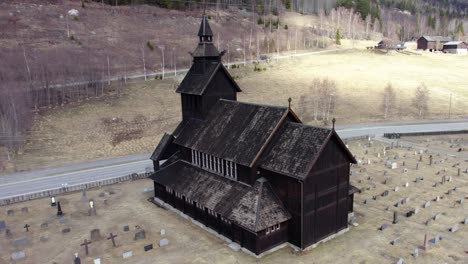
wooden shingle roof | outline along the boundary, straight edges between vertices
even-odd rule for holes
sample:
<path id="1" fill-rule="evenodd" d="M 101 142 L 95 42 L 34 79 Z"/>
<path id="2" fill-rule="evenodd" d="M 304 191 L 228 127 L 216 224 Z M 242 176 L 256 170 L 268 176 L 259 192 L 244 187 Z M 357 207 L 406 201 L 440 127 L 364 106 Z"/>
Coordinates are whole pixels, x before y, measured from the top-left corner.
<path id="1" fill-rule="evenodd" d="M 193 165 L 185 161 L 180 160 L 153 174 L 150 178 L 159 183 L 170 188 L 183 195 L 187 198 L 217 213 L 235 223 L 253 232 L 257 232 L 266 229 L 266 228 L 289 220 L 291 216 L 277 196 L 274 193 L 270 185 L 266 180 L 262 179 L 257 180 L 252 187 L 226 178 Z"/>
<path id="2" fill-rule="evenodd" d="M 241 92 L 241 90 L 237 84 L 233 79 L 222 63 L 217 61 L 207 62 L 203 69 L 197 69 L 197 67 L 203 67 L 203 65 L 197 64 L 193 64 L 185 77 L 179 86 L 176 90 L 177 94 L 178 93 L 197 95 L 203 95 L 206 89 L 217 72 L 220 71 L 227 76 L 227 77 L 232 83 L 237 92 Z"/>
<path id="3" fill-rule="evenodd" d="M 203 16 L 202 19 L 202 21 L 199 29 L 198 36 L 213 36 L 213 33 L 210 26 L 208 22 L 208 18 L 207 16 Z"/>
<path id="4" fill-rule="evenodd" d="M 279 126 L 282 120 L 284 120 L 289 112 L 288 107 L 279 107 L 260 105 L 220 99 L 213 107 L 204 121 L 196 123 L 190 122 L 182 128 L 178 136 L 174 142 L 179 145 L 205 153 L 246 166 L 250 166 L 257 158 L 257 156 L 264 147 L 272 134 Z"/>
<path id="5" fill-rule="evenodd" d="M 305 178 L 310 170 L 313 162 L 320 153 L 321 148 L 326 142 L 332 131 L 331 129 L 308 126 L 297 123 L 286 122 L 276 134 L 271 143 L 269 149 L 265 152 L 260 161 L 260 167 L 273 171 L 285 174 L 297 178 Z"/>
<path id="6" fill-rule="evenodd" d="M 159 161 L 163 157 L 165 152 L 169 147 L 172 142 L 173 142 L 174 138 L 172 135 L 165 133 L 161 139 L 155 150 L 152 154 L 150 158 L 151 160 L 155 161 Z"/>

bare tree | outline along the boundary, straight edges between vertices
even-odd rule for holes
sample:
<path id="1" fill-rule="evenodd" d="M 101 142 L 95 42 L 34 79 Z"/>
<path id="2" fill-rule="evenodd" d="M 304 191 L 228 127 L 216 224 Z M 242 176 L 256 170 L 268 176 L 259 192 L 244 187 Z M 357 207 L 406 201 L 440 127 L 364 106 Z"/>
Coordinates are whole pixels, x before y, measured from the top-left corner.
<path id="1" fill-rule="evenodd" d="M 430 92 L 428 88 L 427 88 L 425 84 L 421 84 L 416 88 L 414 97 L 412 103 L 413 106 L 417 109 L 419 118 L 424 117 L 428 110 L 428 102 L 430 98 Z"/>
<path id="2" fill-rule="evenodd" d="M 383 112 L 384 112 L 384 119 L 388 119 L 387 118 L 390 113 L 394 108 L 396 104 L 396 93 L 393 87 L 389 82 L 382 93 L 382 103 L 381 107 Z"/>

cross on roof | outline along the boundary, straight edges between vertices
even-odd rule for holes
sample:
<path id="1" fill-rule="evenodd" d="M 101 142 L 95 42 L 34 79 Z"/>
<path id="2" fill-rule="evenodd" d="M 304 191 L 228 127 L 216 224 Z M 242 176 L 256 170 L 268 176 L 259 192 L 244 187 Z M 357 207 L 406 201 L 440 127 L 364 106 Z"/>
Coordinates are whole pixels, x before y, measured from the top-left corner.
<path id="1" fill-rule="evenodd" d="M 113 247 L 116 247 L 115 241 L 115 237 L 116 237 L 118 236 L 112 233 L 110 233 L 110 236 L 106 239 L 109 240 L 111 239 L 113 244 Z"/>
<path id="2" fill-rule="evenodd" d="M 88 245 L 92 243 L 89 241 L 86 240 L 88 239 L 84 239 L 84 243 L 80 245 L 85 247 L 85 252 L 87 256 L 89 252 L 88 251 Z"/>
<path id="3" fill-rule="evenodd" d="M 24 227 L 28 233 L 30 225 L 26 224 Z"/>

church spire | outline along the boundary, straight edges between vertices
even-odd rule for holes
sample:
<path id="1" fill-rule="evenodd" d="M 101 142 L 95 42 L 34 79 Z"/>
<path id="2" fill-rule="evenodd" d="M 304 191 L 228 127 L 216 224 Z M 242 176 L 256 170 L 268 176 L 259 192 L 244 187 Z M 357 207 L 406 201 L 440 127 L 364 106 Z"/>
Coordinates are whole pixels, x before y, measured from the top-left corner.
<path id="1" fill-rule="evenodd" d="M 208 19 L 206 15 L 205 14 L 202 18 L 201 24 L 200 27 L 198 34 L 201 43 L 204 42 L 212 42 L 213 34 L 209 24 Z"/>

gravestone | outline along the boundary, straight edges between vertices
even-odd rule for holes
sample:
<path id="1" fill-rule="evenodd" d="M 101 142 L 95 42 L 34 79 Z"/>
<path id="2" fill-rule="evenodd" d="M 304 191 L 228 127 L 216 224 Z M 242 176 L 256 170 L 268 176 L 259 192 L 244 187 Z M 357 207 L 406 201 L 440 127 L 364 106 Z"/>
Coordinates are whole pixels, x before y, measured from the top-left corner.
<path id="1" fill-rule="evenodd" d="M 29 244 L 29 240 L 26 238 L 18 238 L 20 239 L 16 239 L 13 241 L 13 245 L 16 246 L 23 246 Z"/>
<path id="2" fill-rule="evenodd" d="M 11 259 L 12 261 L 16 261 L 22 259 L 26 257 L 26 255 L 24 251 L 20 251 L 16 252 L 13 252 L 11 255 Z"/>
<path id="3" fill-rule="evenodd" d="M 427 250 L 429 246 L 427 233 L 425 233 L 424 240 L 422 248 L 423 250 Z"/>
<path id="4" fill-rule="evenodd" d="M 382 231 L 385 230 L 388 226 L 387 222 L 386 224 L 385 222 L 383 225 L 382 224 L 380 228 L 378 228 Z"/>
<path id="5" fill-rule="evenodd" d="M 68 227 L 63 229 L 62 228 L 62 233 L 65 233 L 63 234 L 68 233 L 71 231 L 71 228 Z"/>
<path id="6" fill-rule="evenodd" d="M 81 201 L 86 202 L 88 200 L 87 197 L 86 190 L 83 190 L 82 193 Z"/>
<path id="7" fill-rule="evenodd" d="M 380 195 L 383 197 L 384 197 L 388 196 L 389 192 L 390 191 L 386 190 Z"/>
<path id="8" fill-rule="evenodd" d="M 60 202 L 61 201 L 57 202 L 57 216 L 62 216 L 63 215 L 63 211 L 62 211 Z"/>
<path id="9" fill-rule="evenodd" d="M 109 195 L 114 195 L 116 193 L 112 190 L 109 190 Z"/>
<path id="10" fill-rule="evenodd" d="M 102 238 L 100 232 L 100 230 L 98 229 L 94 229 L 90 231 L 90 235 L 91 241 L 97 241 L 101 239 Z"/>
<path id="11" fill-rule="evenodd" d="M 439 213 L 437 213 L 434 217 L 433 219 L 436 221 L 439 219 L 440 219 L 441 214 Z"/>
<path id="12" fill-rule="evenodd" d="M 22 209 L 21 207 L 21 212 L 24 213 L 28 213 L 29 211 L 28 207 L 23 207 Z"/>
<path id="13" fill-rule="evenodd" d="M 416 248 L 415 249 L 412 255 L 413 255 L 413 257 L 417 258 L 419 255 L 419 250 L 420 249 Z"/>
<path id="14" fill-rule="evenodd" d="M 44 236 L 40 236 L 40 241 L 43 242 L 47 242 L 48 239 Z"/>
<path id="15" fill-rule="evenodd" d="M 9 209 L 8 211 L 7 209 L 7 216 L 14 216 L 14 210 L 13 209 Z"/>
<path id="16" fill-rule="evenodd" d="M 123 227 L 123 231 L 127 232 L 128 231 L 130 230 L 128 225 L 126 225 Z"/>
<path id="17" fill-rule="evenodd" d="M 167 233 L 166 232 L 165 229 L 161 229 L 160 231 L 160 235 L 163 236 Z"/>
<path id="18" fill-rule="evenodd" d="M 401 258 L 395 263 L 398 264 L 404 264 L 405 263 L 403 258 Z"/>
<path id="19" fill-rule="evenodd" d="M 42 228 L 40 229 L 44 229 L 48 228 L 48 223 L 42 223 L 40 227 Z"/>
<path id="20" fill-rule="evenodd" d="M 434 244 L 436 244 L 443 239 L 442 238 L 440 235 L 436 235 L 430 242 Z"/>
<path id="21" fill-rule="evenodd" d="M 145 231 L 143 230 L 139 230 L 141 231 L 136 232 L 134 236 L 134 240 L 139 240 L 144 239 L 146 238 Z"/>
<path id="22" fill-rule="evenodd" d="M 396 162 L 392 163 L 391 164 L 391 169 L 397 169 L 398 167 L 398 166 Z"/>
<path id="23" fill-rule="evenodd" d="M 6 228 L 6 226 L 5 221 L 1 220 L 0 221 L 0 230 L 2 230 Z"/>
<path id="24" fill-rule="evenodd" d="M 395 192 L 398 192 L 399 188 L 397 185 L 394 189 Z"/>
<path id="25" fill-rule="evenodd" d="M 59 223 L 61 224 L 65 224 L 67 222 L 65 218 L 63 216 L 59 218 Z"/>
<path id="26" fill-rule="evenodd" d="M 131 251 L 127 251 L 123 253 L 122 256 L 124 259 L 129 258 L 133 256 L 133 252 Z"/>
<path id="27" fill-rule="evenodd" d="M 464 219 L 463 224 L 468 225 L 468 217 Z"/>
<path id="28" fill-rule="evenodd" d="M 436 202 L 440 201 L 440 196 L 436 196 L 435 201 Z"/>
<path id="29" fill-rule="evenodd" d="M 454 227 L 449 228 L 449 231 L 453 233 L 454 232 L 456 232 L 459 228 L 459 226 L 457 225 L 452 226 Z"/>
<path id="30" fill-rule="evenodd" d="M 105 193 L 104 192 L 100 192 L 98 196 L 102 198 L 103 197 L 105 197 Z"/>
<path id="31" fill-rule="evenodd" d="M 115 238 L 118 236 L 112 233 L 110 233 L 110 236 L 106 239 L 108 240 L 112 240 L 113 247 L 116 247 Z"/>
<path id="32" fill-rule="evenodd" d="M 55 196 L 52 196 L 51 199 L 51 205 L 52 207 L 56 206 L 56 201 Z"/>
<path id="33" fill-rule="evenodd" d="M 411 217 L 414 213 L 414 211 L 410 210 L 412 211 L 407 212 L 406 215 L 407 218 Z"/>
<path id="34" fill-rule="evenodd" d="M 409 187 L 409 182 L 406 182 L 404 186 L 404 187 L 408 188 L 406 187 Z"/>
<path id="35" fill-rule="evenodd" d="M 364 204 L 367 205 L 370 203 L 370 198 L 366 198 L 364 201 Z"/>
<path id="36" fill-rule="evenodd" d="M 423 206 L 423 208 L 428 208 L 430 205 L 430 201 L 427 201 Z"/>
<path id="37" fill-rule="evenodd" d="M 393 224 L 397 224 L 398 222 L 398 212 L 396 211 L 394 211 L 393 216 Z"/>
<path id="38" fill-rule="evenodd" d="M 414 214 L 418 214 L 420 209 L 418 208 L 420 207 L 415 207 L 414 212 Z"/>
<path id="39" fill-rule="evenodd" d="M 5 235 L 7 238 L 11 238 L 13 236 L 10 229 L 6 228 L 8 229 L 5 229 Z"/>
<path id="40" fill-rule="evenodd" d="M 81 260 L 78 255 L 78 253 L 75 253 L 74 264 L 81 264 Z"/>
<path id="41" fill-rule="evenodd" d="M 393 240 L 389 243 L 392 245 L 396 245 L 399 241 L 399 238 L 397 238 Z"/>
<path id="42" fill-rule="evenodd" d="M 144 246 L 144 251 L 146 252 L 153 249 L 153 244 L 149 244 L 149 245 Z"/>
<path id="43" fill-rule="evenodd" d="M 159 241 L 159 247 L 163 247 L 169 245 L 169 243 L 170 241 L 166 238 L 162 239 Z"/>
<path id="44" fill-rule="evenodd" d="M 419 163 L 416 163 L 416 170 L 420 169 L 419 168 Z"/>
<path id="45" fill-rule="evenodd" d="M 94 260 L 94 264 L 101 264 L 101 262 L 100 258 L 95 258 Z"/>
<path id="46" fill-rule="evenodd" d="M 406 162 L 404 160 L 402 163 L 402 166 L 406 166 Z"/>

